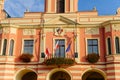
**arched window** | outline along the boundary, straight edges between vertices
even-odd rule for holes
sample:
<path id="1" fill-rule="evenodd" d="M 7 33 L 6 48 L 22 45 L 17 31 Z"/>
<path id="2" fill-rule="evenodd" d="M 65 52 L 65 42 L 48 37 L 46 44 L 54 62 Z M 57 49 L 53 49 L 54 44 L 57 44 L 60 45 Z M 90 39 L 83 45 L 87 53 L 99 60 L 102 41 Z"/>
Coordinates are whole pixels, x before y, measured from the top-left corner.
<path id="1" fill-rule="evenodd" d="M 10 43 L 9 55 L 9 56 L 13 56 L 13 52 L 14 46 L 14 40 L 11 40 Z"/>
<path id="2" fill-rule="evenodd" d="M 107 40 L 107 41 L 108 53 L 109 55 L 112 54 L 111 49 L 111 41 L 109 37 Z"/>
<path id="3" fill-rule="evenodd" d="M 7 39 L 4 39 L 3 49 L 2 54 L 2 55 L 6 55 L 6 51 L 7 45 Z"/>
<path id="4" fill-rule="evenodd" d="M 65 9 L 65 0 L 57 0 L 57 13 L 64 13 Z"/>
<path id="5" fill-rule="evenodd" d="M 119 41 L 119 39 L 120 38 L 116 37 L 115 40 L 116 52 L 116 53 L 120 53 Z"/>

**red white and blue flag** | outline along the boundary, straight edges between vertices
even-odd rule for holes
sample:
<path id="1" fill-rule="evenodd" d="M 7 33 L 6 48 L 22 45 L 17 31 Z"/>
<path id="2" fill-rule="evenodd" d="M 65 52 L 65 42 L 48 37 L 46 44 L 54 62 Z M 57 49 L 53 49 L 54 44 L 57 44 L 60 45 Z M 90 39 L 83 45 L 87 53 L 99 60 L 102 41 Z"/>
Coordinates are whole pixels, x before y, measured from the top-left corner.
<path id="1" fill-rule="evenodd" d="M 66 52 L 69 52 L 71 47 L 71 43 L 72 43 L 71 41 L 68 45 L 68 46 L 66 50 Z"/>
<path id="2" fill-rule="evenodd" d="M 58 50 L 59 46 L 59 41 L 58 40 L 56 44 L 55 45 L 54 50 L 55 52 L 57 48 Z"/>

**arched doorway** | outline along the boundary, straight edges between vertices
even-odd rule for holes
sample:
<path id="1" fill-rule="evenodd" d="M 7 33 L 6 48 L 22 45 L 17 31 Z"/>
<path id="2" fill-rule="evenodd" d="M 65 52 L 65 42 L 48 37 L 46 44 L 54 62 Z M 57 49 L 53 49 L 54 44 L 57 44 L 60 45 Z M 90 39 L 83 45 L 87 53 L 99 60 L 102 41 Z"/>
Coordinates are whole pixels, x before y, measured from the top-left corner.
<path id="1" fill-rule="evenodd" d="M 21 80 L 37 80 L 37 74 L 34 72 L 29 72 L 23 75 Z"/>
<path id="2" fill-rule="evenodd" d="M 50 80 L 71 80 L 71 78 L 69 74 L 63 71 L 58 71 L 54 73 L 50 76 Z"/>
<path id="3" fill-rule="evenodd" d="M 16 73 L 15 78 L 14 80 L 37 80 L 37 76 L 36 72 L 32 71 L 34 70 L 28 69 L 22 69 L 20 70 Z"/>
<path id="4" fill-rule="evenodd" d="M 82 76 L 82 80 L 105 80 L 103 75 L 98 72 L 93 71 L 89 71 L 87 72 Z"/>

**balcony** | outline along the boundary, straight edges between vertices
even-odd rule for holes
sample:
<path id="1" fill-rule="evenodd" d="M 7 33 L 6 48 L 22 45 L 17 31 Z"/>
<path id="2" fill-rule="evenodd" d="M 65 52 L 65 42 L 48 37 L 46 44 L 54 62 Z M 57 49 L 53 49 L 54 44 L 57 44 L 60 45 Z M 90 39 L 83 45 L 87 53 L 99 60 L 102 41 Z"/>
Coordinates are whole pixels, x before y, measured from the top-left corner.
<path id="1" fill-rule="evenodd" d="M 71 66 L 75 64 L 76 63 L 74 58 L 66 57 L 51 57 L 53 56 L 45 58 L 44 63 L 45 65 L 50 66 L 59 66 L 57 67 L 66 66 Z"/>

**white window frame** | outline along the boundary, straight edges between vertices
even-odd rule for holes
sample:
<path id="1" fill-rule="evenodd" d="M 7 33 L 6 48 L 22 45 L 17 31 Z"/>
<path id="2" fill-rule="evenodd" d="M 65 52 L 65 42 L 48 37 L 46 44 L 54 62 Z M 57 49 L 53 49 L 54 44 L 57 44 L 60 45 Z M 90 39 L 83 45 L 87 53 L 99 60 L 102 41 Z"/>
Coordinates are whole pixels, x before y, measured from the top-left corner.
<path id="1" fill-rule="evenodd" d="M 33 40 L 33 51 L 32 55 L 34 55 L 35 51 L 35 39 L 33 38 L 25 38 L 23 39 L 22 40 L 22 49 L 21 54 L 25 53 L 24 52 L 24 41 L 27 40 Z"/>
<path id="2" fill-rule="evenodd" d="M 88 47 L 87 40 L 90 39 L 97 39 L 98 41 L 98 55 L 100 55 L 100 40 L 97 36 L 97 38 L 86 38 L 86 55 L 88 55 Z"/>

